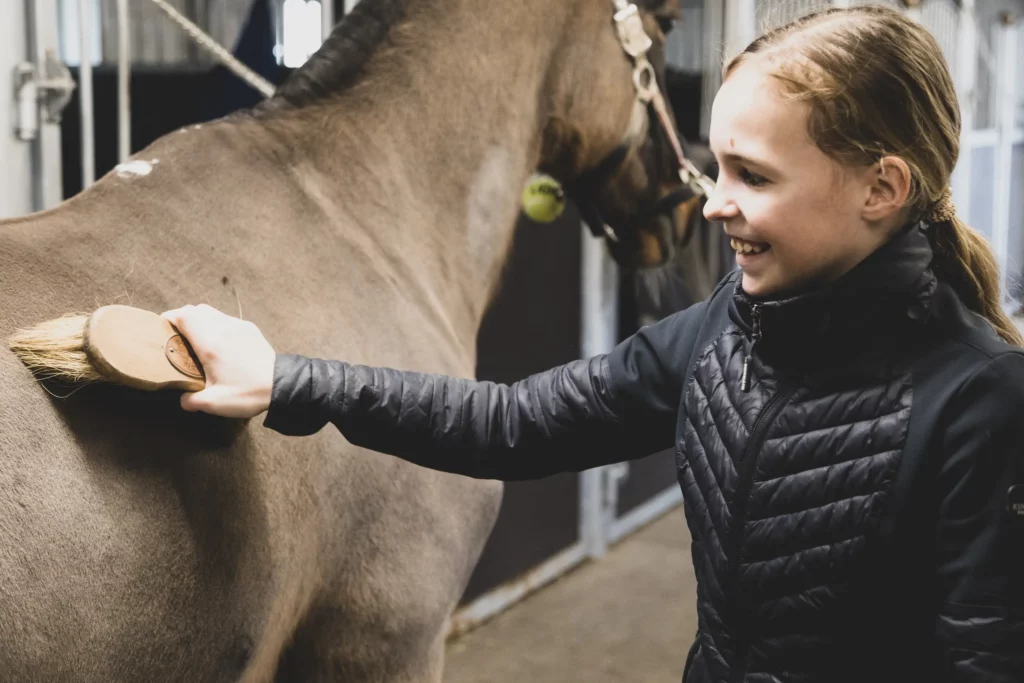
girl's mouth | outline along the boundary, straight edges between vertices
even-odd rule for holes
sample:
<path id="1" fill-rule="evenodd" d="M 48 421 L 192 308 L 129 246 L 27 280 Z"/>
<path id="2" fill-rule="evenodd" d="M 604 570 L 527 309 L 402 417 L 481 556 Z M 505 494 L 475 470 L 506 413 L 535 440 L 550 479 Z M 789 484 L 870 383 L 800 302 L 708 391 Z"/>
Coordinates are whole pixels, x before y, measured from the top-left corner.
<path id="1" fill-rule="evenodd" d="M 736 251 L 737 255 L 754 255 L 762 253 L 771 249 L 770 244 L 759 242 L 755 242 L 733 237 L 730 241 L 731 247 Z"/>

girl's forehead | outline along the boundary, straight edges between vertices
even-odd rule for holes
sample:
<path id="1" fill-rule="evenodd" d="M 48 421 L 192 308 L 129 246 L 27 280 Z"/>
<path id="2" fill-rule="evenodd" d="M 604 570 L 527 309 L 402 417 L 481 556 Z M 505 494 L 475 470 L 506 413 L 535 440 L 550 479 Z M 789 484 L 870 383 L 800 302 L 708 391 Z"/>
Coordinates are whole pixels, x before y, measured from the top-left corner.
<path id="1" fill-rule="evenodd" d="M 807 135 L 807 121 L 808 105 L 782 96 L 778 83 L 767 71 L 756 65 L 742 65 L 726 79 L 715 98 L 712 109 L 709 142 L 716 155 L 735 154 L 743 156 L 760 155 L 775 155 L 790 152 L 796 147 L 812 144 Z"/>

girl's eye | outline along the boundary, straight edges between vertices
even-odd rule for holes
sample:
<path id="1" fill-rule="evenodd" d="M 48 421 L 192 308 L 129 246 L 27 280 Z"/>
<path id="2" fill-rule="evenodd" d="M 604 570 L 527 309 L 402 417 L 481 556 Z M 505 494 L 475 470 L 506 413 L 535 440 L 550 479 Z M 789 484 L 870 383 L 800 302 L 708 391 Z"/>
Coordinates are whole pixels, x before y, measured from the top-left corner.
<path id="1" fill-rule="evenodd" d="M 674 29 L 675 25 L 675 20 L 668 17 L 659 17 L 657 20 L 660 29 L 663 34 L 667 35 Z"/>
<path id="2" fill-rule="evenodd" d="M 739 175 L 742 182 L 752 187 L 759 187 L 765 185 L 768 181 L 764 178 L 756 174 L 752 173 L 746 169 L 742 169 Z"/>

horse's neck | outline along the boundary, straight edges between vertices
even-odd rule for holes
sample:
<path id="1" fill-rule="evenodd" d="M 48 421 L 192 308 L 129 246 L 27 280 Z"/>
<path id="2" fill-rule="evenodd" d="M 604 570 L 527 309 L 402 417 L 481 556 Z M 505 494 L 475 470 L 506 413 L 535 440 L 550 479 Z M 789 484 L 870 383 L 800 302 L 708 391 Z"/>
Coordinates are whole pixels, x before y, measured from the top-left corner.
<path id="1" fill-rule="evenodd" d="M 346 217 L 344 228 L 369 232 L 406 284 L 426 295 L 462 343 L 474 345 L 477 329 L 502 269 L 517 218 L 521 188 L 539 159 L 549 64 L 566 21 L 564 3 L 544 3 L 546 14 L 524 7 L 535 3 L 474 3 L 473 12 L 453 6 L 407 24 L 417 32 L 406 47 L 382 51 L 367 64 L 365 82 L 331 100 L 282 115 L 267 124 L 282 127 L 307 159 L 298 169 L 299 182 L 331 211 Z"/>

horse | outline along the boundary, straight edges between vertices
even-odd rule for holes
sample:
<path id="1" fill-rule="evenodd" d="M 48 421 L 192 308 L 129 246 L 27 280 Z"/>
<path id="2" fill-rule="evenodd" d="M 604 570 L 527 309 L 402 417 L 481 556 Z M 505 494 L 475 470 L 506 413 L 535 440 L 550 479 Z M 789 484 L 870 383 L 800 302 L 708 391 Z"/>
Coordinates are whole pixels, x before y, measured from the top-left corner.
<path id="1" fill-rule="evenodd" d="M 630 270 L 627 284 L 631 289 L 637 312 L 631 328 L 625 328 L 628 333 L 639 326 L 648 325 L 706 299 L 736 265 L 734 252 L 730 247 L 728 237 L 719 226 L 707 220 L 703 214 L 704 197 L 698 195 L 676 205 L 674 217 L 676 229 L 671 260 L 663 265 Z M 709 147 L 700 141 L 688 141 L 686 152 L 688 158 L 708 177 L 717 177 L 717 163 Z"/>
<path id="2" fill-rule="evenodd" d="M 363 0 L 269 100 L 242 112 L 166 134 L 57 208 L 0 222 L 0 339 L 27 325 L 111 303 L 125 303 L 158 312 L 189 302 L 205 302 L 258 324 L 278 351 L 467 377 L 474 373 L 476 332 L 499 279 L 519 212 L 518 197 L 530 174 L 541 168 L 573 188 L 585 177 L 598 190 L 592 202 L 613 232 L 617 257 L 623 263 L 661 263 L 671 252 L 672 225 L 653 211 L 672 172 L 664 139 L 649 119 L 636 134 L 637 89 L 607 1 Z M 0 348 L 0 680 L 26 682 L 436 682 L 441 680 L 447 626 L 497 516 L 502 484 L 433 472 L 384 455 L 358 450 L 330 429 L 303 439 L 282 437 L 254 421 L 233 421 L 180 411 L 174 394 L 137 392 L 109 384 L 59 388 L 35 378 L 6 348 Z M 676 0 L 644 0 L 639 8 L 654 63 L 678 10 Z"/>

